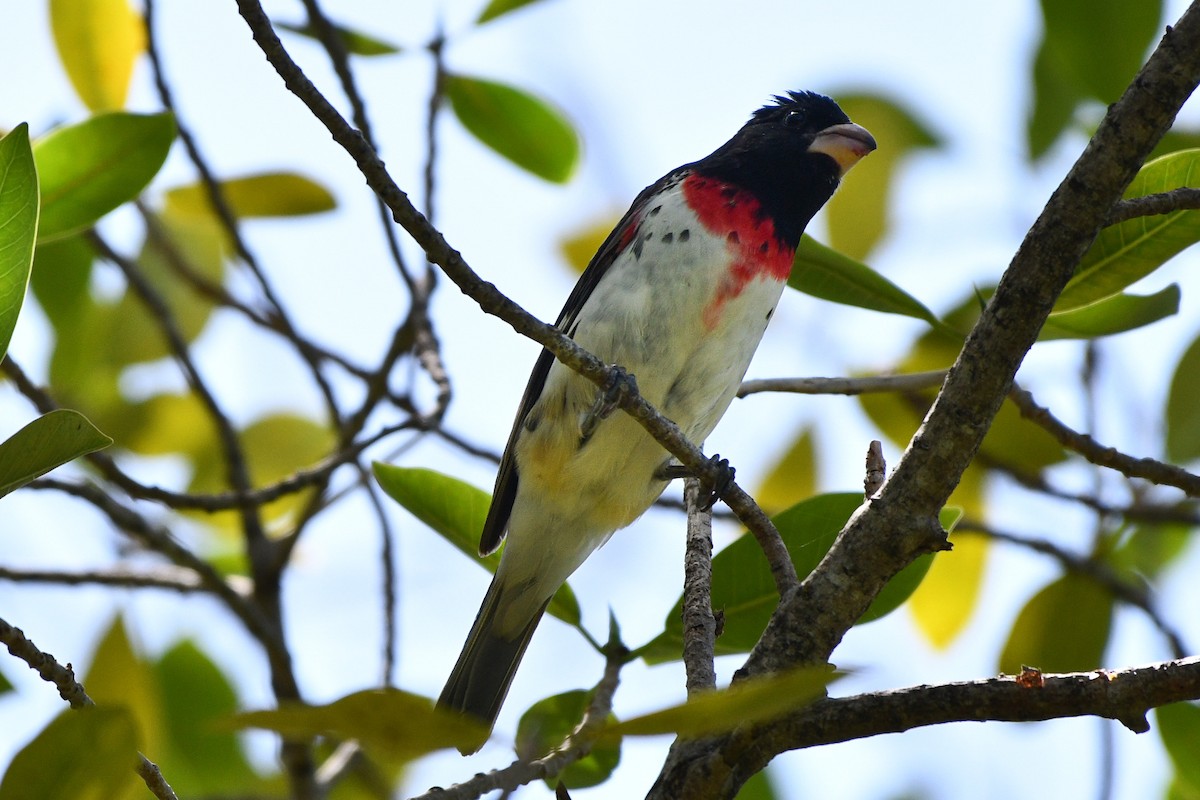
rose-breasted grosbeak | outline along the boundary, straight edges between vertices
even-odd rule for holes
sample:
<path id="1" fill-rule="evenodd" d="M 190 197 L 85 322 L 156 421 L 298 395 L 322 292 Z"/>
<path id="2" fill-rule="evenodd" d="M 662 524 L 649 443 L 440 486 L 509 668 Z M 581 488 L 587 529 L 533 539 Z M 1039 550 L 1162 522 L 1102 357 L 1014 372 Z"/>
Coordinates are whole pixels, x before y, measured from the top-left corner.
<path id="1" fill-rule="evenodd" d="M 833 194 L 843 175 L 877 145 L 866 129 L 852 123 L 833 100 L 814 93 L 792 93 L 755 112 L 733 138 L 709 156 L 676 169 L 642 192 L 581 275 L 557 321 L 557 327 L 604 361 L 622 366 L 635 377 L 639 392 L 699 445 L 712 431 L 734 397 L 783 290 L 804 227 Z M 521 658 L 551 596 L 575 569 L 616 531 L 637 519 L 665 489 L 668 453 L 625 413 L 605 418 L 603 392 L 543 351 L 534 367 L 504 453 L 480 544 L 483 555 L 496 549 L 508 531 L 509 543 L 461 654 L 438 703 L 493 724 Z"/>

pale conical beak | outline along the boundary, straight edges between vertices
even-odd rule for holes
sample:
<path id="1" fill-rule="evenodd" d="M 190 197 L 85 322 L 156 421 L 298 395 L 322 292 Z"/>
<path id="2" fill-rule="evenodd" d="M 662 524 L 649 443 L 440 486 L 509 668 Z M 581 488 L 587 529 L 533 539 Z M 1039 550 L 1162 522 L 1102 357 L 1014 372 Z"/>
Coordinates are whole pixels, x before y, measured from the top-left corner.
<path id="1" fill-rule="evenodd" d="M 853 123 L 845 123 L 831 126 L 821 131 L 809 146 L 808 151 L 826 154 L 838 163 L 841 175 L 845 175 L 857 162 L 878 147 L 874 138 L 865 128 Z"/>

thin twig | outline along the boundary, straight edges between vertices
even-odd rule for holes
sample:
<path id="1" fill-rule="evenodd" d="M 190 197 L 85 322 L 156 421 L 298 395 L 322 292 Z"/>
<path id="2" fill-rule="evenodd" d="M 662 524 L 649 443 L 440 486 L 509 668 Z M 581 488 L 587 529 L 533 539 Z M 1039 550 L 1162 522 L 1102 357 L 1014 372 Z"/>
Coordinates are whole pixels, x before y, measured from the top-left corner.
<path id="1" fill-rule="evenodd" d="M 1119 201 L 1114 206 L 1105 224 L 1110 226 L 1138 217 L 1166 214 L 1184 210 L 1200 209 L 1200 189 L 1184 187 L 1168 191 Z"/>
<path id="2" fill-rule="evenodd" d="M 699 692 L 714 689 L 716 685 L 714 655 L 717 624 L 711 604 L 712 562 L 712 520 L 710 508 L 704 508 L 702 487 L 699 479 L 689 478 L 685 480 L 684 495 L 687 512 L 687 532 L 684 562 L 683 617 L 683 658 L 686 674 L 686 684 L 689 697 Z"/>
<path id="3" fill-rule="evenodd" d="M 851 378 L 825 378 L 821 377 L 757 379 L 743 382 L 737 394 L 739 398 L 762 392 L 778 392 L 821 395 L 826 394 L 855 395 L 867 393 L 890 392 L 910 392 L 939 387 L 945 378 L 947 370 L 935 370 L 926 372 L 896 375 L 867 376 Z"/>
<path id="4" fill-rule="evenodd" d="M 212 593 L 211 587 L 192 569 L 161 565 L 149 571 L 134 571 L 119 567 L 113 570 L 81 571 L 76 572 L 57 570 L 17 569 L 0 566 L 0 580 L 24 583 L 45 583 L 63 585 L 101 585 L 121 588 L 148 589 L 159 589 L 186 594 L 199 592 Z M 248 581 L 239 576 L 229 576 L 226 580 L 232 589 L 245 597 L 250 594 L 251 588 Z"/>
<path id="5" fill-rule="evenodd" d="M 1054 416 L 1049 409 L 1038 404 L 1030 392 L 1015 386 L 1010 395 L 1022 415 L 1042 428 L 1064 447 L 1077 453 L 1094 464 L 1112 469 L 1132 478 L 1141 478 L 1159 485 L 1172 486 L 1181 490 L 1192 497 L 1200 497 L 1200 476 L 1178 467 L 1150 458 L 1137 458 L 1101 444 L 1091 436 L 1074 430 Z"/>

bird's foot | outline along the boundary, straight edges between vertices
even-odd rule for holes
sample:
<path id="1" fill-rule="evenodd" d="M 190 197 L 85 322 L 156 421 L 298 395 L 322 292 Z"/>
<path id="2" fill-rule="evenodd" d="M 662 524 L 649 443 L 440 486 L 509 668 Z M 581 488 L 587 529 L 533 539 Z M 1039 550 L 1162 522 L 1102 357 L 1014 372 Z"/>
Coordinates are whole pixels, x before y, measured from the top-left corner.
<path id="1" fill-rule="evenodd" d="M 594 433 L 599 423 L 610 416 L 616 409 L 624 398 L 638 394 L 637 382 L 634 375 L 618 365 L 611 365 L 608 380 L 605 386 L 598 391 L 594 404 L 585 415 L 580 426 L 580 434 L 581 442 L 586 442 Z"/>
<path id="2" fill-rule="evenodd" d="M 736 470 L 732 467 L 727 459 L 715 454 L 708 459 L 709 463 L 719 471 L 716 481 L 711 486 L 709 495 L 701 505 L 700 510 L 706 511 L 711 509 L 724 491 L 733 483 Z M 694 473 L 686 467 L 674 461 L 668 461 L 660 466 L 654 474 L 655 479 L 666 481 L 682 478 L 693 477 Z"/>

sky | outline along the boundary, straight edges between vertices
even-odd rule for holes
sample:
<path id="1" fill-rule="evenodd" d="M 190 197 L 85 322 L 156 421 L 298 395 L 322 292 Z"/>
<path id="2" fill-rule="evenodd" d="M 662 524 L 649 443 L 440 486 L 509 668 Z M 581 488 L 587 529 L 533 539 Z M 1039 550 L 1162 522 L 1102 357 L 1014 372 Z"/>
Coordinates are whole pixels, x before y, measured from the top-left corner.
<path id="1" fill-rule="evenodd" d="M 870 261 L 936 311 L 947 309 L 972 284 L 995 280 L 1050 192 L 1086 142 L 1069 136 L 1035 169 L 1026 164 L 1023 137 L 1029 70 L 1041 23 L 1036 3 L 906 3 L 679 2 L 547 0 L 473 31 L 479 2 L 347 2 L 325 4 L 339 20 L 411 49 L 405 56 L 355 63 L 389 168 L 418 201 L 425 107 L 432 72 L 419 48 L 442 26 L 450 70 L 513 83 L 554 101 L 581 129 L 585 154 L 575 179 L 560 187 L 523 174 L 484 149 L 445 114 L 440 123 L 436 223 L 476 270 L 542 318 L 553 318 L 575 279 L 557 254 L 558 242 L 584 224 L 621 212 L 640 189 L 674 167 L 710 152 L 773 94 L 790 89 L 880 92 L 901 103 L 944 139 L 945 148 L 907 161 L 895 188 L 891 232 Z M 263 61 L 231 3 L 159 2 L 159 30 L 181 115 L 222 176 L 273 168 L 303 171 L 333 189 L 340 209 L 297 226 L 268 222 L 248 225 L 248 235 L 307 331 L 365 362 L 377 359 L 406 303 L 379 237 L 373 204 L 351 164 Z M 1017 725 L 956 725 L 784 755 L 770 769 L 782 797 L 896 798 L 912 792 L 931 798 L 1095 797 L 1102 723 L 1088 719 Z M 379 669 L 378 541 L 364 503 L 354 501 L 316 526 L 304 542 L 285 593 L 299 679 L 310 700 L 323 702 L 376 683 Z M 63 661 L 86 662 L 96 637 L 117 609 L 128 615 L 145 650 L 158 653 L 181 636 L 195 637 L 231 675 L 247 708 L 271 703 L 266 672 L 248 637 L 209 600 L 164 595 L 0 585 L 0 613 Z M 486 575 L 397 509 L 401 609 L 399 687 L 436 696 L 483 596 Z M 499 450 L 537 350 L 443 282 L 433 308 L 457 395 L 446 424 L 469 440 Z M 602 634 L 611 608 L 630 644 L 653 637 L 679 591 L 683 528 L 677 515 L 655 510 L 594 555 L 572 580 L 590 630 Z M 812 423 L 823 450 L 821 488 L 843 490 L 861 486 L 862 453 L 873 434 L 852 400 L 761 396 L 736 402 L 706 447 L 734 460 L 742 486 L 754 486 L 801 424 Z M 844 374 L 888 368 L 922 330 L 919 323 L 842 309 L 788 292 L 747 377 Z M 932 650 L 903 611 L 850 633 L 834 658 L 858 671 L 837 688 L 839 694 L 991 676 L 1005 630 L 979 616 L 947 651 Z M 406 785 L 412 793 L 509 762 L 503 743 L 524 707 L 549 693 L 594 684 L 602 665 L 573 632 L 552 619 L 540 627 L 499 720 L 497 742 L 469 761 L 448 753 L 417 764 Z M 43 3 L 19 3 L 0 9 L 0 71 L 33 78 L 0 82 L 0 127 L 28 121 L 35 133 L 84 114 L 55 58 Z M 87 510 L 18 494 L 4 499 L 0 552 L 8 565 L 85 568 L 111 562 L 115 539 Z M 285 366 L 261 380 L 271 350 L 245 349 L 246 329 L 229 320 L 200 343 L 197 355 L 239 421 L 283 408 L 317 414 L 320 400 Z M 1107 348 L 1111 371 L 1135 370 L 1119 403 L 1150 402 L 1161 392 L 1162 374 L 1196 332 L 1197 301 L 1185 291 L 1181 315 Z M 996 547 L 980 606 L 1007 621 L 1056 568 L 1027 554 Z M 21 694 L 0 701 L 0 765 L 59 710 L 58 697 L 2 661 Z M 1116 727 L 1115 798 L 1143 797 L 1163 786 L 1168 773 L 1155 733 L 1135 737 Z M 627 717 L 683 698 L 681 668 L 634 665 L 626 671 L 615 711 Z M 1076 370 L 1077 346 L 1062 344 L 1035 350 L 1020 377 L 1045 401 L 1064 400 L 1068 419 L 1081 415 L 1062 373 Z M 666 749 L 662 739 L 628 744 L 614 781 L 580 798 L 644 795 Z M 489 488 L 495 467 L 427 440 L 404 452 L 404 465 L 434 467 Z M 1120 612 L 1111 662 L 1121 666 L 1167 658 L 1158 638 L 1134 613 Z M 1155 422 L 1117 416 L 1100 438 L 1135 452 L 1157 452 Z M 46 324 L 32 304 L 18 327 L 11 352 L 24 364 L 39 365 L 47 350 Z M 1042 517 L 1065 546 L 1084 546 L 1088 518 L 1047 506 Z M 997 524 L 1027 520 L 1040 509 L 1026 495 L 999 489 L 993 497 Z M 292 38 L 286 43 L 317 84 L 335 94 L 333 78 L 316 47 Z M 16 430 L 30 412 L 10 389 L 0 386 L 0 431 Z M 128 249 L 138 242 L 134 219 L 119 212 L 104 222 L 105 234 Z M 178 379 L 169 367 L 143 369 L 129 380 L 131 392 Z M 132 109 L 157 109 L 144 64 L 135 76 Z M 155 188 L 192 180 L 177 147 Z M 1179 570 L 1165 591 L 1187 609 L 1200 599 Z M 300 3 L 275 2 L 266 7 L 277 20 L 301 20 Z M 1184 275 L 1187 263 L 1153 276 L 1152 290 Z M 138 464 L 148 474 L 171 476 L 172 464 Z M 722 658 L 717 669 L 726 680 L 738 662 Z M 270 757 L 264 738 L 252 740 L 256 756 Z M 521 797 L 551 797 L 546 789 L 532 786 Z M 1168 20 L 1185 5 L 1168 2 Z"/>

